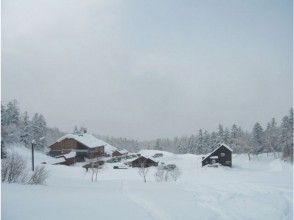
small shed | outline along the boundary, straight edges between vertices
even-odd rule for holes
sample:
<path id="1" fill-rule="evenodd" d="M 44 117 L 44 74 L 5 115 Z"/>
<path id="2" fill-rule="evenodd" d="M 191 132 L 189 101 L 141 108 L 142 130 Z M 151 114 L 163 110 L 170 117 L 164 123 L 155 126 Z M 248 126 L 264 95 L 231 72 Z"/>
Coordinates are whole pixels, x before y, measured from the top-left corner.
<path id="1" fill-rule="evenodd" d="M 158 166 L 158 162 L 156 162 L 152 160 L 149 158 L 143 157 L 145 156 L 141 156 L 136 159 L 130 162 L 130 165 L 133 167 L 143 167 Z"/>
<path id="2" fill-rule="evenodd" d="M 218 163 L 224 166 L 227 166 L 232 167 L 232 150 L 228 145 L 224 144 L 220 144 L 216 149 L 207 156 L 202 158 L 202 167 L 209 164 L 213 164 Z"/>
<path id="3" fill-rule="evenodd" d="M 120 150 L 117 150 L 113 151 L 112 156 L 112 157 L 116 157 L 126 155 L 128 154 L 128 151 L 124 149 Z"/>

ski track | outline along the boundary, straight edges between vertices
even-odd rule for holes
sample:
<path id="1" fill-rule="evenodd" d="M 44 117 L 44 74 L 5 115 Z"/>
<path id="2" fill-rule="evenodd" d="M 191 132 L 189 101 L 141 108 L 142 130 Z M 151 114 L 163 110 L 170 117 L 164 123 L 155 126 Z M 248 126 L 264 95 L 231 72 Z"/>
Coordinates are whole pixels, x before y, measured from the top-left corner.
<path id="1" fill-rule="evenodd" d="M 130 193 L 128 186 L 124 180 L 121 183 L 122 192 L 125 197 L 132 202 L 142 209 L 144 209 L 153 220 L 169 220 L 171 219 L 167 214 L 166 212 L 162 211 L 163 210 L 159 208 L 152 202 L 135 195 L 136 194 Z"/>

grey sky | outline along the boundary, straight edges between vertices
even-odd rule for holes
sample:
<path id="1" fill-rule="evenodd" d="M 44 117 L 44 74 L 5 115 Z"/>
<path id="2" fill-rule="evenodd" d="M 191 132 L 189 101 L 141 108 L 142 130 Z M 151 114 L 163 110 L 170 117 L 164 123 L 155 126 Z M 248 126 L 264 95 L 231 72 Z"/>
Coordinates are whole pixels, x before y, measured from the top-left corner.
<path id="1" fill-rule="evenodd" d="M 254 122 L 259 121 L 265 124 L 273 115 L 279 119 L 287 113 L 292 104 L 292 24 L 292 1 L 250 0 L 167 1 L 53 0 L 3 0 L 2 5 L 2 101 L 6 101 L 15 98 L 19 101 L 21 108 L 30 112 L 39 112 L 44 114 L 49 125 L 58 127 L 66 131 L 72 131 L 75 124 L 85 126 L 94 133 L 145 139 L 157 137 L 170 137 L 195 133 L 201 128 L 215 130 L 220 122 L 229 127 L 235 122 L 247 129 L 251 129 Z"/>

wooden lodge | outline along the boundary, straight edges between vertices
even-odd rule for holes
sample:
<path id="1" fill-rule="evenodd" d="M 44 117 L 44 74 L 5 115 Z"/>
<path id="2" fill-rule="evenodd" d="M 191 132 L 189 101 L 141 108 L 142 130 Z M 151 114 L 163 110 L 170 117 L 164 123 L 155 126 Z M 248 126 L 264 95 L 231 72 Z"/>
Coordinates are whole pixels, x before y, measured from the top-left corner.
<path id="1" fill-rule="evenodd" d="M 149 158 L 143 157 L 145 156 L 141 156 L 136 159 L 130 162 L 130 165 L 133 167 L 145 167 L 158 166 L 158 162 L 156 162 L 152 160 Z"/>
<path id="2" fill-rule="evenodd" d="M 227 166 L 232 167 L 232 149 L 228 146 L 225 144 L 220 144 L 214 151 L 207 156 L 202 158 L 202 167 L 207 165 L 220 164 L 224 166 Z"/>
<path id="3" fill-rule="evenodd" d="M 84 133 L 80 134 L 68 134 L 62 137 L 49 147 L 48 155 L 57 158 L 63 156 L 65 157 L 65 161 L 58 164 L 70 165 L 76 162 L 80 162 L 85 160 L 85 158 L 89 158 L 89 159 L 103 156 L 107 154 L 106 149 L 113 151 L 117 149 L 108 144 L 98 139 L 90 134 Z"/>

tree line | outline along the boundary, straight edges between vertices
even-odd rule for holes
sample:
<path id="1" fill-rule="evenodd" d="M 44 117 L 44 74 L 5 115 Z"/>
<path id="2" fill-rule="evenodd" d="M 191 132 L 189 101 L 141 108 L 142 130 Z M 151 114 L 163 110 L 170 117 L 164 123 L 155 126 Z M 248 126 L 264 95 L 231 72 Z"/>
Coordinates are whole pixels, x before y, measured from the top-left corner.
<path id="1" fill-rule="evenodd" d="M 172 138 L 159 138 L 149 141 L 140 141 L 124 138 L 118 138 L 106 136 L 98 136 L 100 138 L 116 147 L 125 148 L 130 151 L 137 151 L 140 149 L 148 149 L 163 150 L 175 153 L 186 154 L 184 153 L 199 154 L 206 154 L 210 152 L 220 143 L 224 143 L 229 145 L 233 149 L 234 153 L 248 153 L 249 159 L 252 154 L 257 155 L 261 153 L 275 153 L 279 152 L 282 153 L 283 158 L 289 160 L 293 161 L 293 108 L 291 108 L 288 114 L 284 116 L 279 124 L 277 122 L 275 118 L 273 118 L 268 122 L 266 127 L 264 127 L 258 122 L 255 123 L 251 131 L 246 131 L 236 124 L 233 124 L 231 128 L 225 127 L 220 124 L 218 127 L 217 131 L 209 132 L 204 129 L 200 129 L 197 133 L 192 135 Z"/>
<path id="2" fill-rule="evenodd" d="M 23 143 L 26 147 L 30 147 L 33 140 L 35 140 L 36 144 L 35 148 L 42 151 L 46 151 L 47 147 L 56 141 L 60 137 L 65 134 L 56 128 L 51 128 L 47 127 L 46 119 L 42 114 L 36 113 L 30 118 L 27 111 L 21 112 L 19 108 L 17 100 L 12 100 L 5 105 L 1 103 L 1 135 L 3 143 Z"/>
<path id="3" fill-rule="evenodd" d="M 172 138 L 158 138 L 154 140 L 144 141 L 138 141 L 133 139 L 96 135 L 97 137 L 114 146 L 120 148 L 124 148 L 132 152 L 136 152 L 142 149 L 150 149 L 163 150 L 175 153 L 186 154 L 184 153 L 199 154 L 206 154 L 210 152 L 220 143 L 226 143 L 233 149 L 234 153 L 247 153 L 250 158 L 251 153 L 256 155 L 261 153 L 280 152 L 282 153 L 283 158 L 293 161 L 293 108 L 291 108 L 288 114 L 283 117 L 280 123 L 277 123 L 276 119 L 272 118 L 264 128 L 259 122 L 255 123 L 251 131 L 244 130 L 235 123 L 229 128 L 219 124 L 217 131 L 209 132 L 205 129 L 201 129 L 196 133 L 191 135 Z M 36 113 L 30 118 L 27 112 L 21 112 L 19 108 L 16 100 L 12 100 L 5 105 L 1 104 L 1 134 L 3 143 L 23 143 L 26 147 L 30 146 L 32 140 L 36 140 L 36 149 L 44 151 L 59 138 L 65 134 L 57 128 L 48 128 L 45 118 L 42 114 Z M 78 131 L 76 126 L 74 132 Z M 87 128 L 81 128 L 83 131 Z"/>

